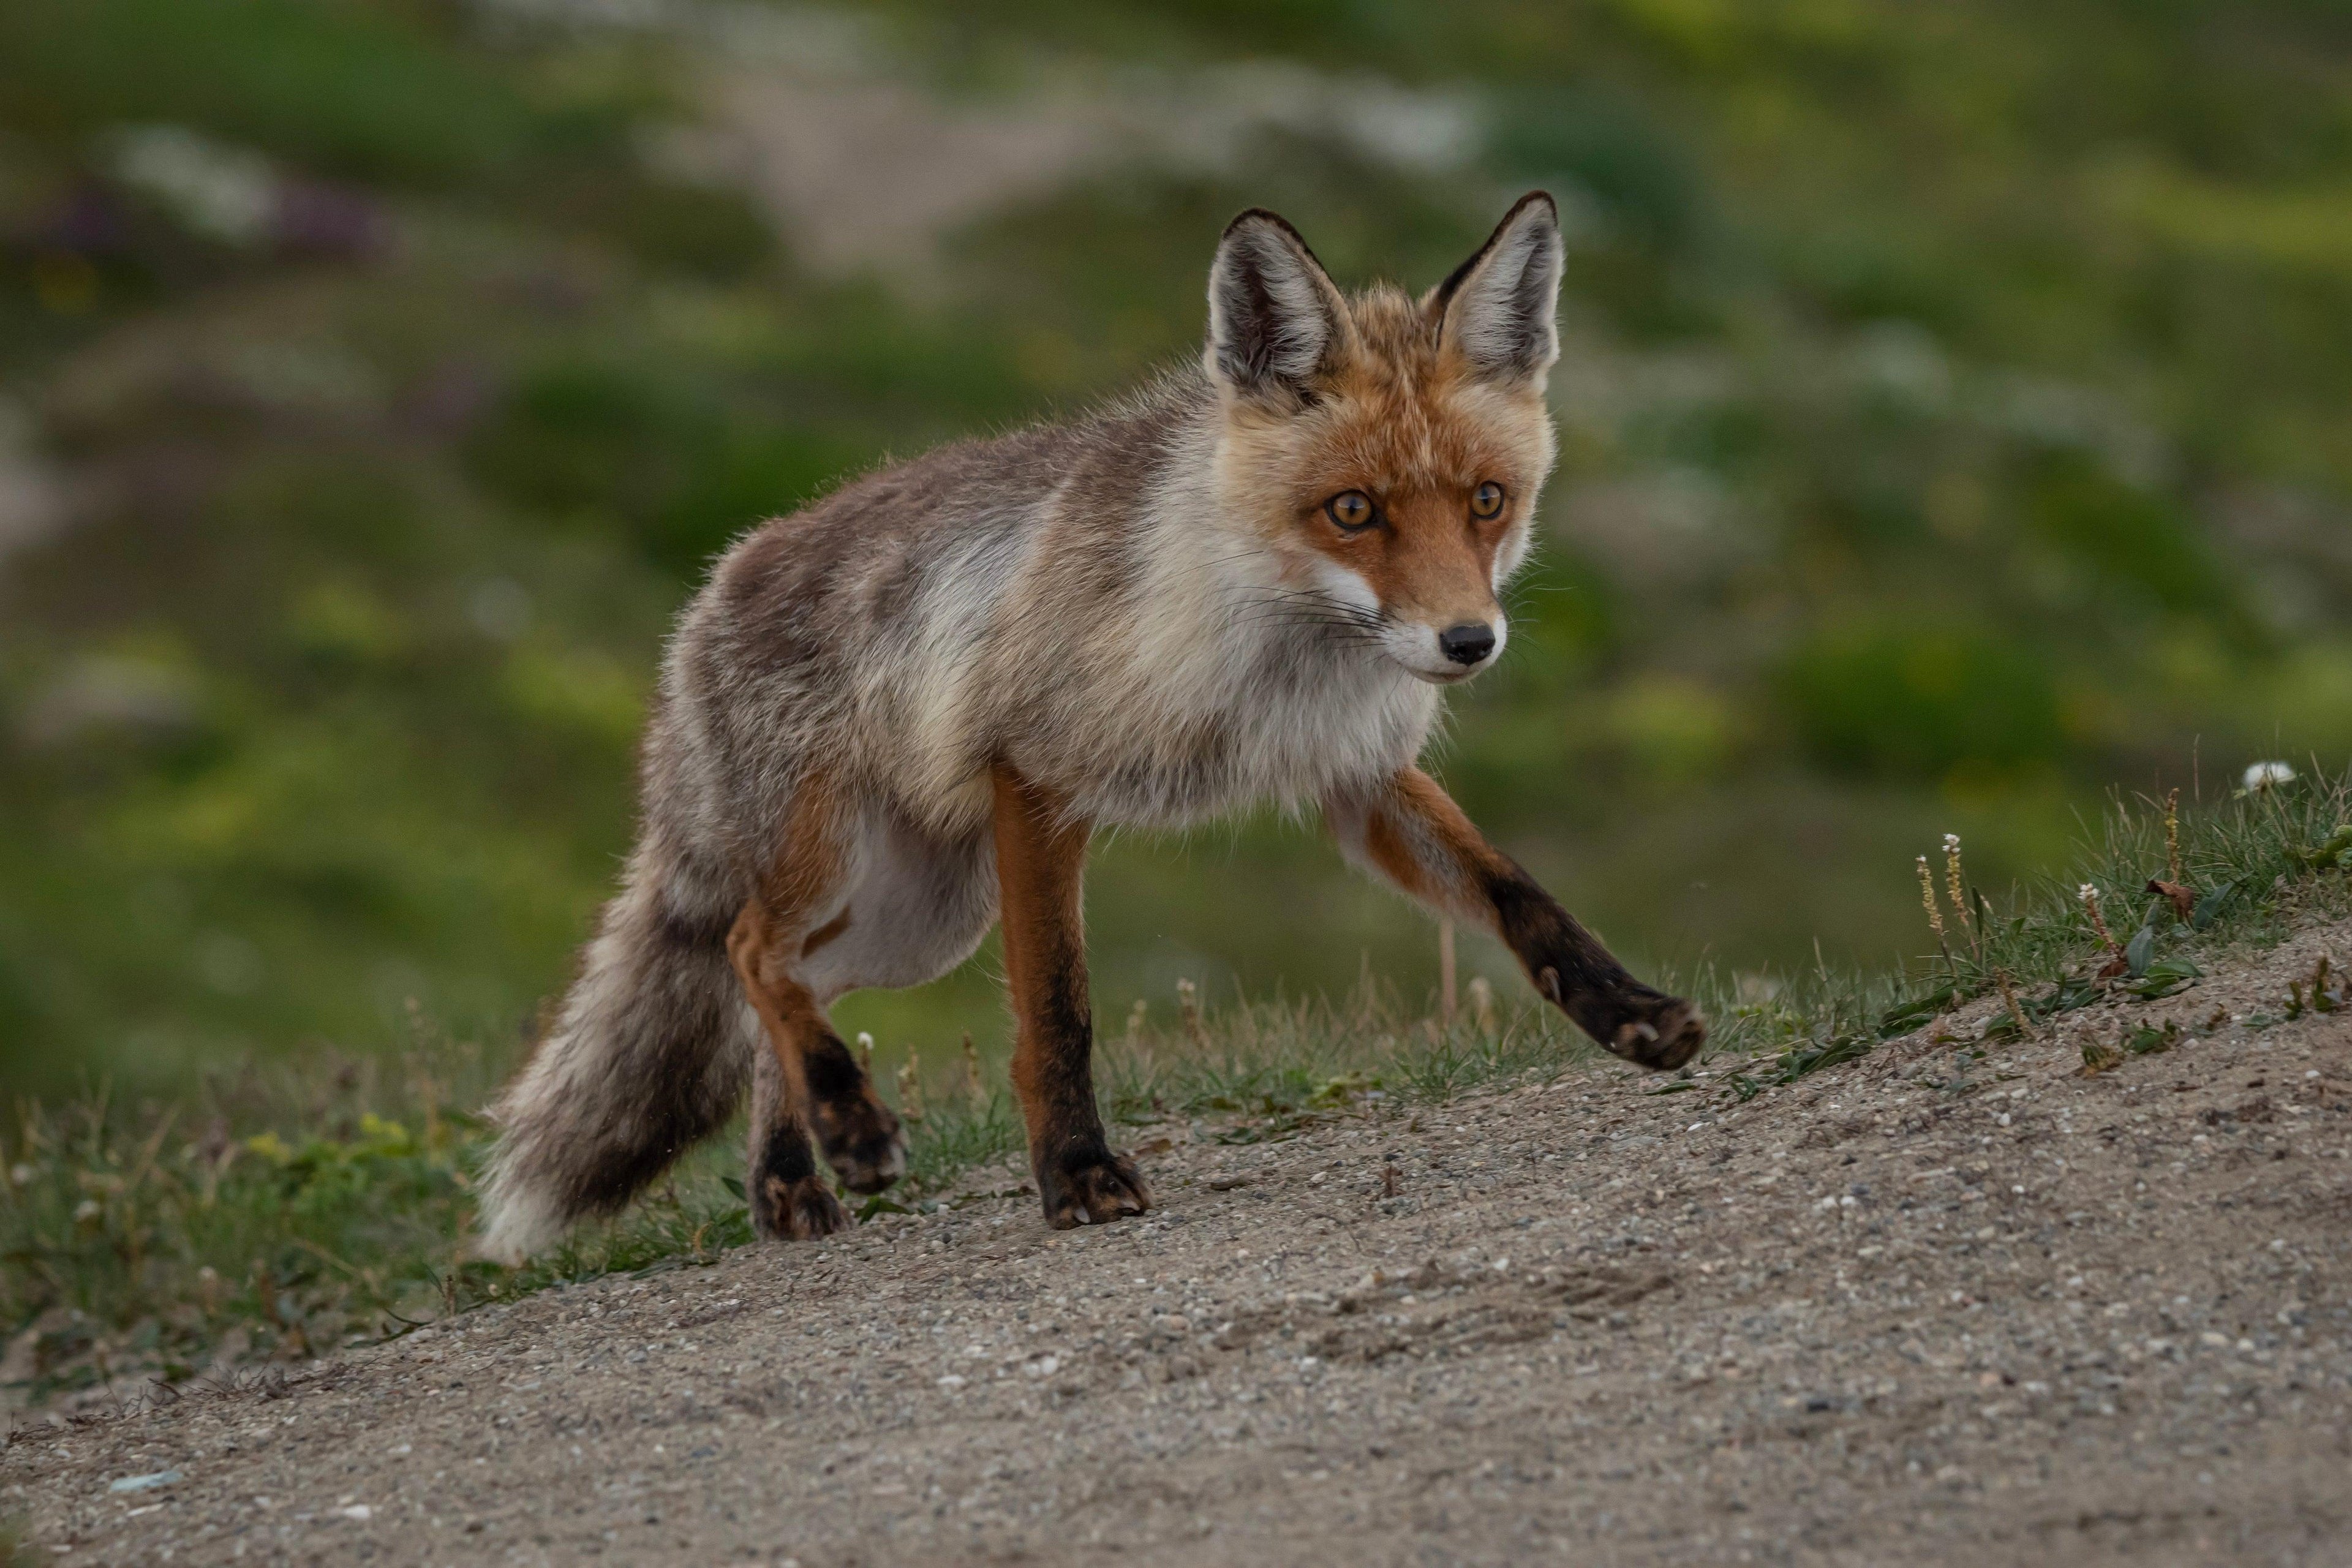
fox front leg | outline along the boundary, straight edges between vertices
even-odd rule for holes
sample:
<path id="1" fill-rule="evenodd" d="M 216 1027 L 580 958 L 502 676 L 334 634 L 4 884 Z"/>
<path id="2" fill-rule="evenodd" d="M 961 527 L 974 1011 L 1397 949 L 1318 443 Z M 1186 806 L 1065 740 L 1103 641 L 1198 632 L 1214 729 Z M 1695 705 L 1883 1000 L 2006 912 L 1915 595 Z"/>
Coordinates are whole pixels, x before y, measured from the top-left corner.
<path id="1" fill-rule="evenodd" d="M 1629 974 L 1601 943 L 1509 858 L 1488 843 L 1439 784 L 1416 767 L 1394 773 L 1378 791 L 1326 802 L 1326 818 L 1348 856 L 1440 911 L 1485 927 L 1512 949 L 1539 992 L 1608 1050 L 1645 1067 L 1670 1070 L 1687 1062 L 1705 1043 L 1706 1023 L 1693 1004 L 1643 984 Z"/>
<path id="2" fill-rule="evenodd" d="M 1032 1163 L 1047 1222 L 1056 1228 L 1107 1222 L 1149 1210 L 1151 1197 L 1130 1161 L 1108 1148 L 1096 1104 L 1091 1079 L 1092 1038 L 1081 911 L 1083 867 L 1089 830 L 1067 816 L 1062 802 L 1001 766 L 994 773 L 994 823 L 1004 964 L 1018 1029 L 1011 1073 L 1024 1115 Z"/>

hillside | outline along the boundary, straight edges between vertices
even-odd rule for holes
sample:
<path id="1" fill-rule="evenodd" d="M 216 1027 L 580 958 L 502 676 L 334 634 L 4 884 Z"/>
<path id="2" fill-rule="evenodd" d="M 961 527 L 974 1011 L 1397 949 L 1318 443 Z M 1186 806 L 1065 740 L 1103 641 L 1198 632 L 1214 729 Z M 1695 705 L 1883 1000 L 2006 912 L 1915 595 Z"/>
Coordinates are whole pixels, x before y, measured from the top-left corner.
<path id="1" fill-rule="evenodd" d="M 2336 980 L 2312 1007 L 2320 958 L 2352 956 L 2352 922 L 2333 920 L 2224 965 L 2166 1001 L 2102 1001 L 2007 1044 L 1976 1042 L 1998 1000 L 1746 1100 L 1727 1060 L 1675 1081 L 1600 1065 L 1412 1112 L 1330 1117 L 1289 1142 L 1225 1144 L 1214 1121 L 1177 1128 L 1142 1146 L 1160 1210 L 1105 1231 L 1046 1232 L 1010 1171 L 981 1171 L 943 1213 L 880 1218 L 833 1244 L 730 1251 L 718 1263 L 555 1290 L 276 1376 L 244 1376 L 146 1407 L 21 1426 L 0 1455 L 0 1510 L 26 1513 L 32 1537 L 72 1563 L 250 1559 L 779 1562 L 1505 1563 L 1560 1554 L 1595 1561 L 2327 1563 L 2352 1552 L 2352 1012 Z M 2084 1075 L 2084 1043 L 2118 1064 Z"/>

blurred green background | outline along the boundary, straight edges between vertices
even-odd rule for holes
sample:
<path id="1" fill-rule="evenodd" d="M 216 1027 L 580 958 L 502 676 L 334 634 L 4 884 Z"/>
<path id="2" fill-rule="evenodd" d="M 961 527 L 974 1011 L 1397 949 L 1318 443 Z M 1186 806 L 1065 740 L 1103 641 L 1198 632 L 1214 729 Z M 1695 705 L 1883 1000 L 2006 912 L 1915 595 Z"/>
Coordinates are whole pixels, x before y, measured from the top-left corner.
<path id="1" fill-rule="evenodd" d="M 667 619 L 732 534 L 896 452 L 1079 406 L 1195 346 L 1207 257 L 1227 216 L 1255 203 L 1292 216 L 1342 280 L 1435 281 L 1530 184 L 1558 192 L 1570 224 L 1561 445 L 1506 667 L 1460 697 L 1436 766 L 1488 829 L 1642 964 L 1883 963 L 1922 945 L 1909 858 L 1957 829 L 1989 885 L 2049 863 L 2110 788 L 2224 787 L 2255 756 L 2345 758 L 2352 732 L 2352 15 L 2320 1 L 1659 0 L 892 4 L 853 9 L 668 0 L 9 0 L 0 7 L 0 1090 L 100 1079 L 159 1091 L 237 1056 L 399 1044 L 418 1016 L 492 1044 L 518 1041 L 557 989 L 629 838 L 634 740 Z M 1428 922 L 1345 872 L 1312 832 L 1270 821 L 1099 849 L 1089 898 L 1100 1015 L 1195 976 L 1213 994 L 1345 987 L 1367 966 L 1415 995 L 1435 978 Z M 842 1021 L 929 1050 L 1003 1033 L 987 957 L 934 988 L 845 1003 Z M 1511 974 L 1483 943 L 1465 966 Z"/>

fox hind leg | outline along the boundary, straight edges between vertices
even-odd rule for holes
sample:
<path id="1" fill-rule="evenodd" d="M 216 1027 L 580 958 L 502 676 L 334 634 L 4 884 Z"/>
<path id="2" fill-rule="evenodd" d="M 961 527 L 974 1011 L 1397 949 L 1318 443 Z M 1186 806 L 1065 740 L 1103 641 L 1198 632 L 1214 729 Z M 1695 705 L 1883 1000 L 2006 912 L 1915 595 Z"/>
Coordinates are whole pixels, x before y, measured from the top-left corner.
<path id="1" fill-rule="evenodd" d="M 848 1190 L 864 1194 L 879 1194 L 898 1180 L 905 1171 L 904 1134 L 898 1118 L 877 1095 L 866 1073 L 829 1024 L 822 1024 L 802 1046 L 802 1066 L 810 1094 L 810 1118 L 826 1158 Z"/>
<path id="2" fill-rule="evenodd" d="M 729 954 L 748 1001 L 761 1022 L 769 1049 L 755 1068 L 751 1162 L 746 1186 L 756 1226 L 763 1235 L 798 1238 L 837 1230 L 846 1221 L 815 1168 L 810 1147 L 810 1132 L 845 1186 L 861 1193 L 879 1192 L 904 1173 L 903 1134 L 898 1119 L 880 1099 L 807 989 L 792 971 L 791 959 L 804 955 L 808 939 L 778 939 L 774 916 L 756 900 L 743 910 L 729 937 Z"/>
<path id="3" fill-rule="evenodd" d="M 809 1034 L 802 1053 L 813 1125 L 834 1164 L 855 1191 L 877 1191 L 899 1167 L 896 1145 L 878 1138 L 866 1077 L 824 1020 L 824 1009 L 848 992 L 872 987 L 899 989 L 934 980 L 970 956 L 996 918 L 996 882 L 989 837 L 985 832 L 950 836 L 932 834 L 869 802 L 844 831 L 845 873 L 825 905 L 839 911 L 807 935 L 792 973 L 814 1002 L 819 1026 Z"/>
<path id="4" fill-rule="evenodd" d="M 754 1060 L 748 1169 L 744 1191 L 756 1234 L 766 1239 L 812 1239 L 846 1228 L 849 1219 L 818 1172 L 803 1111 L 789 1086 L 789 1078 L 773 1051 L 762 1051 Z"/>

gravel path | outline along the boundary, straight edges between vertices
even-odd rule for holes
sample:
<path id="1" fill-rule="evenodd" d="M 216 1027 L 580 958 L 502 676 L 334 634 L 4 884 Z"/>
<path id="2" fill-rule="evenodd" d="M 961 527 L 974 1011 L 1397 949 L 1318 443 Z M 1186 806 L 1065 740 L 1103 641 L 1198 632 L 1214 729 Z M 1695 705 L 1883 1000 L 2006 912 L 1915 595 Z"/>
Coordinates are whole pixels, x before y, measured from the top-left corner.
<path id="1" fill-rule="evenodd" d="M 1160 1213 L 1100 1231 L 1046 1232 L 1027 1196 L 985 1196 L 947 1215 L 880 1220 L 829 1245 L 741 1250 L 714 1266 L 555 1291 L 251 1387 L 69 1427 L 21 1428 L 0 1457 L 0 1514 L 24 1514 L 60 1563 L 194 1562 L 1030 1563 L 2347 1563 L 2352 1542 L 2352 1013 L 2269 1023 L 2321 950 L 2352 957 L 2352 925 L 2334 926 L 2168 1001 L 2073 1014 L 2067 1035 L 1969 1059 L 1916 1037 L 1739 1104 L 1710 1076 L 1685 1093 L 1608 1066 L 1405 1117 L 1339 1121 L 1275 1145 L 1223 1146 L 1209 1128 L 1145 1145 Z M 2076 1035 L 2169 1017 L 2191 1037 L 2086 1079 Z M 179 1479 L 121 1492 L 112 1483 L 161 1471 Z"/>

